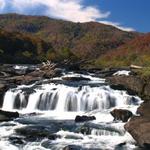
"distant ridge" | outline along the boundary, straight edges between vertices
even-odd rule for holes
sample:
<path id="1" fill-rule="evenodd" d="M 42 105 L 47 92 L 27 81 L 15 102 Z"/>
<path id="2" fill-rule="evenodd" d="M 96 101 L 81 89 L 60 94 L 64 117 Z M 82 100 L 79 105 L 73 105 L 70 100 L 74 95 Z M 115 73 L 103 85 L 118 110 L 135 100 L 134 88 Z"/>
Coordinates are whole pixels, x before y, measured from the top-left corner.
<path id="1" fill-rule="evenodd" d="M 55 59 L 55 58 L 59 52 L 59 60 L 61 56 L 61 54 L 66 56 L 62 56 L 62 59 L 66 58 L 71 55 L 73 55 L 78 58 L 81 59 L 93 59 L 97 58 L 101 55 L 106 53 L 106 52 L 117 48 L 122 45 L 126 43 L 137 36 L 138 34 L 139 33 L 131 32 L 126 32 L 118 29 L 112 26 L 99 23 L 95 22 L 81 23 L 75 23 L 67 21 L 52 19 L 47 17 L 41 16 L 30 16 L 15 14 L 1 14 L 0 17 L 0 28 L 8 32 L 18 32 L 27 36 L 33 36 L 42 40 L 51 45 L 51 49 L 53 49 L 53 56 L 47 55 L 51 56 L 48 58 L 52 58 Z"/>

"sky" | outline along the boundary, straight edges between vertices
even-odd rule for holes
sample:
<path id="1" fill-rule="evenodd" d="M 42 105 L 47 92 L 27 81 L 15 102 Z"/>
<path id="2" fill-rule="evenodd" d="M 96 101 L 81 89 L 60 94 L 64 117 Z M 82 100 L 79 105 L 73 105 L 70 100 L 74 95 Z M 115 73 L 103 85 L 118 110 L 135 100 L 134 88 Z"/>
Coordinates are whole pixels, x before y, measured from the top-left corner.
<path id="1" fill-rule="evenodd" d="M 30 15 L 37 15 L 48 16 L 54 18 L 66 20 L 76 22 L 85 22 L 94 21 L 106 24 L 109 24 L 114 26 L 122 30 L 128 31 L 149 32 L 150 32 L 150 0 L 0 0 L 0 14 L 7 13 L 16 13 Z"/>

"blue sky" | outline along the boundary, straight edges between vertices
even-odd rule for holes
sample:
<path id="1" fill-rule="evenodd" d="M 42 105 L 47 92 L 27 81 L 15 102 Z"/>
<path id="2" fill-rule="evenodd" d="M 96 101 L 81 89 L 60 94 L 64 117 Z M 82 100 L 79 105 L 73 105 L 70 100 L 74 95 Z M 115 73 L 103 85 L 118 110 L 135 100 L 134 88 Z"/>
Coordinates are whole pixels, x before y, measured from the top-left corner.
<path id="1" fill-rule="evenodd" d="M 149 32 L 150 30 L 150 0 L 0 0 L 0 13 L 17 13 L 31 15 L 43 15 L 48 16 L 53 18 L 57 18 L 71 21 L 76 22 L 82 22 L 95 21 L 107 24 L 113 25 L 118 28 L 124 30 L 129 31 L 134 30 L 142 32 Z"/>
<path id="2" fill-rule="evenodd" d="M 138 31 L 145 32 L 150 32 L 150 0 L 86 0 L 86 5 L 94 5 L 98 7 L 98 9 L 100 9 L 104 11 L 110 11 L 111 13 L 107 19 L 106 20 L 108 21 L 117 22 L 124 26 L 132 27 L 133 28 Z"/>

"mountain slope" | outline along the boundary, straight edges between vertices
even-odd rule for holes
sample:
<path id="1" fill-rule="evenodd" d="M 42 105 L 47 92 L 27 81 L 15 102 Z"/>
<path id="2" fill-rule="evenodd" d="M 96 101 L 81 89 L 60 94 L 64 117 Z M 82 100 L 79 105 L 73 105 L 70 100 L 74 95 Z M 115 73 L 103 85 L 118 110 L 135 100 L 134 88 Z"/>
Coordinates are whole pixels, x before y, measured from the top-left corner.
<path id="1" fill-rule="evenodd" d="M 14 14 L 3 14 L 5 15 L 0 15 L 0 28 L 3 29 L 7 31 L 16 32 L 20 32 L 29 35 L 33 35 L 39 37 L 43 40 L 51 44 L 56 54 L 59 53 L 70 52 L 77 56 L 78 58 L 83 59 L 91 59 L 96 58 L 110 50 L 116 48 L 132 39 L 137 36 L 137 34 L 132 32 L 125 32 L 118 29 L 112 26 L 102 24 L 94 22 L 82 23 L 75 23 L 66 21 L 51 19 L 47 17 L 39 16 L 29 16 Z"/>
<path id="2" fill-rule="evenodd" d="M 37 62 L 43 59 L 44 56 L 45 58 L 45 53 L 49 51 L 53 51 L 51 44 L 44 41 L 36 37 L 30 35 L 30 36 L 25 35 L 20 33 L 14 32 L 8 32 L 0 29 L 0 63 L 30 63 Z"/>
<path id="3" fill-rule="evenodd" d="M 118 66 L 130 66 L 131 64 L 144 66 L 146 67 L 150 67 L 150 33 L 137 37 L 136 38 L 121 46 L 116 49 L 109 51 L 109 53 L 107 53 L 99 58 L 96 62 L 97 66 L 109 67 Z"/>

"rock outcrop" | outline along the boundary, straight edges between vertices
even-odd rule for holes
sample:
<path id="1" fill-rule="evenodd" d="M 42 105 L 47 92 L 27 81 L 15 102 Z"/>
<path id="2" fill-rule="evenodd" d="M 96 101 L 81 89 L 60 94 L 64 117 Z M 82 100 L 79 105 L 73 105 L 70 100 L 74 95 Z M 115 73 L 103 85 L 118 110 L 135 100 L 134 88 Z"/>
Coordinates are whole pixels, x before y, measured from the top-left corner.
<path id="1" fill-rule="evenodd" d="M 107 80 L 112 86 L 113 87 L 118 88 L 116 87 L 121 87 L 121 88 L 126 90 L 133 94 L 134 93 L 141 97 L 144 101 L 138 109 L 137 112 L 139 115 L 140 116 L 135 116 L 130 119 L 129 122 L 126 123 L 125 128 L 132 136 L 137 142 L 138 145 L 147 149 L 148 148 L 149 150 L 150 146 L 150 83 L 149 81 L 138 76 L 111 76 L 113 77 L 108 77 Z"/>
<path id="2" fill-rule="evenodd" d="M 115 109 L 110 112 L 112 116 L 113 116 L 115 121 L 120 120 L 124 122 L 127 122 L 129 118 L 133 116 L 132 112 L 128 110 L 122 109 Z"/>
<path id="3" fill-rule="evenodd" d="M 134 75 L 130 76 L 112 76 L 107 78 L 107 82 L 109 82 L 110 83 L 112 87 L 118 86 L 119 88 L 119 86 L 123 89 L 128 91 L 129 93 L 136 94 L 141 97 L 141 98 L 146 100 L 147 98 L 149 101 L 150 97 L 150 91 L 149 93 L 150 86 L 150 82 L 138 76 L 133 76 Z"/>

